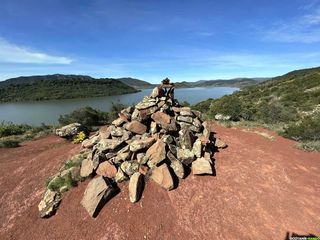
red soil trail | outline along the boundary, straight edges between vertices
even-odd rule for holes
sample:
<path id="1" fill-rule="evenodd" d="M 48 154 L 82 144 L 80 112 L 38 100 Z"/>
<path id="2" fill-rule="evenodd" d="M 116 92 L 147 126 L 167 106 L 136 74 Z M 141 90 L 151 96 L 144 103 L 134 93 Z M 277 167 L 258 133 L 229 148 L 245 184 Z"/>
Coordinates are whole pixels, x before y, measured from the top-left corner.
<path id="1" fill-rule="evenodd" d="M 97 218 L 92 219 L 80 204 L 88 180 L 65 194 L 56 215 L 48 219 L 39 219 L 37 206 L 44 191 L 43 187 L 46 178 L 57 172 L 63 161 L 78 151 L 80 147 L 54 136 L 50 136 L 37 140 L 24 143 L 22 147 L 14 149 L 0 149 L 0 239 L 160 239 L 285 239 L 287 232 L 291 233 L 320 235 L 320 154 L 303 152 L 292 147 L 296 142 L 285 139 L 265 130 L 259 130 L 275 136 L 274 142 L 254 132 L 221 127 L 214 125 L 214 129 L 219 137 L 228 144 L 228 147 L 215 154 L 216 176 L 189 176 L 180 182 L 178 188 L 169 192 L 164 191 L 151 181 L 146 184 L 142 199 L 134 205 L 129 202 L 126 184 L 122 187 L 123 191 L 113 198 L 102 210 Z"/>

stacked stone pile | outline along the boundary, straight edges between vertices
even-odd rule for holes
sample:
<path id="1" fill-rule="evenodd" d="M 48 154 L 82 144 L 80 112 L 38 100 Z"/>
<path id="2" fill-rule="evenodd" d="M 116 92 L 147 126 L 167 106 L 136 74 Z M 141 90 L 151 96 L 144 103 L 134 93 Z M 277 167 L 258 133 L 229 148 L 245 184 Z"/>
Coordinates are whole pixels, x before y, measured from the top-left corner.
<path id="1" fill-rule="evenodd" d="M 215 149 L 227 147 L 222 141 L 214 138 L 210 124 L 201 120 L 201 112 L 193 110 L 188 107 L 182 107 L 174 98 L 174 88 L 167 78 L 163 84 L 153 90 L 150 96 L 146 96 L 143 100 L 133 107 L 129 107 L 120 111 L 118 119 L 114 120 L 110 126 L 103 128 L 81 144 L 83 148 L 79 154 L 75 156 L 76 161 L 82 164 L 78 167 L 73 167 L 63 171 L 54 176 L 48 186 L 54 185 L 58 181 L 67 176 L 77 181 L 93 177 L 86 189 L 81 203 L 91 216 L 95 217 L 106 202 L 119 190 L 117 183 L 129 181 L 129 198 L 132 203 L 139 201 L 143 190 L 145 181 L 153 181 L 166 190 L 172 190 L 175 186 L 177 179 L 183 179 L 191 167 L 192 175 L 214 174 L 213 156 Z M 46 192 L 38 207 L 42 217 L 50 216 L 58 206 L 61 199 L 61 193 L 64 189 L 52 191 L 52 186 Z M 59 132 L 73 132 L 64 130 Z M 70 126 L 76 128 L 80 126 Z"/>
<path id="2" fill-rule="evenodd" d="M 216 141 L 213 136 L 209 124 L 201 121 L 201 112 L 192 110 L 188 107 L 182 107 L 167 93 L 163 87 L 157 87 L 152 92 L 150 96 L 146 97 L 134 107 L 129 107 L 121 111 L 118 118 L 105 130 L 99 132 L 94 136 L 83 142 L 83 147 L 91 150 L 88 156 L 82 163 L 80 174 L 82 178 L 97 175 L 88 185 L 81 202 L 91 216 L 96 216 L 101 205 L 117 191 L 114 184 L 129 180 L 129 200 L 134 203 L 141 197 L 144 181 L 150 179 L 166 190 L 172 190 L 175 185 L 174 177 L 184 178 L 186 168 L 191 167 L 192 173 L 197 175 L 206 174 L 213 174 L 213 156 Z M 217 141 L 218 147 L 224 147 L 223 143 Z"/>

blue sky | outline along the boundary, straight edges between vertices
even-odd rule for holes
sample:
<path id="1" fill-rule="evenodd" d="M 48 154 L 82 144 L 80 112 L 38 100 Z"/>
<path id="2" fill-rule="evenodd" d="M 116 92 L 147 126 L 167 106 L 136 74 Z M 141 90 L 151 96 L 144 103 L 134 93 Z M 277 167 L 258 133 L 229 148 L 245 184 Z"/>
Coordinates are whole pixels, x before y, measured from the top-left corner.
<path id="1" fill-rule="evenodd" d="M 60 73 L 67 74 L 82 74 L 97 77 L 119 77 L 130 76 L 157 83 L 167 75 L 174 81 L 244 77 L 269 77 L 283 74 L 291 70 L 320 66 L 320 0 L 237 0 L 212 1 L 206 0 L 160 0 L 25 0 L 0 0 L 0 80 L 16 76 Z"/>

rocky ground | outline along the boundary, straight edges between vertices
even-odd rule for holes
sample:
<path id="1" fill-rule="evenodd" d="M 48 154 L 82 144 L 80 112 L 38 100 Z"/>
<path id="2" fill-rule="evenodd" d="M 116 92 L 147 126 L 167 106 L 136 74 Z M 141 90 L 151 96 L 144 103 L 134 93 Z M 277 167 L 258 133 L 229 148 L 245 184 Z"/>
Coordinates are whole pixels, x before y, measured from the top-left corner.
<path id="1" fill-rule="evenodd" d="M 142 199 L 133 205 L 128 198 L 128 183 L 121 186 L 122 191 L 105 205 L 97 218 L 91 218 L 80 203 L 85 189 L 89 181 L 82 182 L 79 186 L 66 192 L 56 215 L 48 219 L 40 219 L 37 206 L 43 194 L 45 179 L 57 172 L 63 161 L 80 151 L 80 147 L 56 136 L 49 136 L 33 141 L 23 143 L 21 147 L 13 149 L 0 149 L 0 239 L 201 239 L 284 239 L 290 233 L 320 235 L 320 207 L 319 202 L 320 190 L 320 154 L 304 152 L 293 148 L 294 142 L 277 136 L 271 132 L 264 130 L 245 131 L 241 129 L 232 129 L 214 125 L 214 130 L 221 139 L 227 143 L 228 147 L 215 154 L 215 164 L 216 176 L 195 176 L 191 174 L 179 182 L 179 187 L 169 192 L 160 188 L 152 180 L 146 183 Z"/>

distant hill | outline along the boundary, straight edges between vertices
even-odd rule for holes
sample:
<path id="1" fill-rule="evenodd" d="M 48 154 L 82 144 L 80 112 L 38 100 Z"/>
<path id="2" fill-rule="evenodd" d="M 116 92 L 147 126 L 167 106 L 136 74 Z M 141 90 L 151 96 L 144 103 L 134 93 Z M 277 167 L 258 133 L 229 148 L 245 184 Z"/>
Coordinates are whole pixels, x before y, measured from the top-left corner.
<path id="1" fill-rule="evenodd" d="M 56 74 L 54 75 L 35 76 L 25 77 L 19 77 L 0 82 L 0 102 L 32 101 L 56 99 L 63 99 L 82 98 L 113 95 L 124 94 L 138 92 L 135 88 L 131 87 L 116 79 L 106 78 L 96 79 L 88 76 L 76 75 L 68 75 Z"/>
<path id="2" fill-rule="evenodd" d="M 117 80 L 136 89 L 150 89 L 154 87 L 155 87 L 155 85 L 145 81 L 133 78 L 129 78 L 129 77 L 127 78 L 118 78 Z"/>
<path id="3" fill-rule="evenodd" d="M 316 68 L 304 69 L 290 72 L 282 76 L 277 77 L 243 89 L 232 94 L 224 96 L 218 99 L 211 99 L 198 103 L 193 107 L 199 110 L 204 111 L 208 118 L 214 118 L 217 113 L 230 116 L 232 120 L 242 120 L 255 121 L 272 127 L 276 126 L 286 129 L 283 134 L 288 137 L 298 140 L 320 140 L 320 67 Z"/>
<path id="4" fill-rule="evenodd" d="M 215 80 L 201 80 L 194 82 L 189 82 L 183 81 L 185 82 L 178 82 L 174 85 L 178 88 L 183 88 L 202 87 L 236 87 L 241 88 L 254 85 L 266 80 L 270 79 L 268 78 L 233 78 L 235 79 Z"/>

